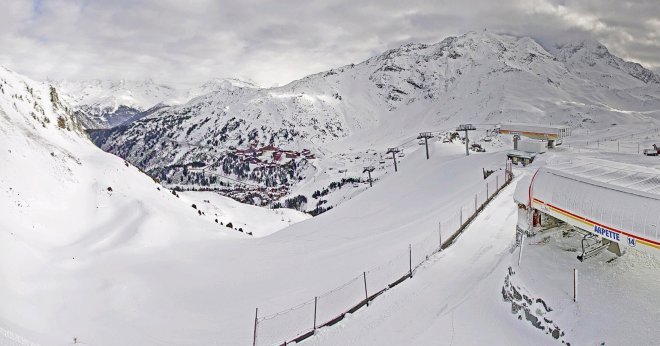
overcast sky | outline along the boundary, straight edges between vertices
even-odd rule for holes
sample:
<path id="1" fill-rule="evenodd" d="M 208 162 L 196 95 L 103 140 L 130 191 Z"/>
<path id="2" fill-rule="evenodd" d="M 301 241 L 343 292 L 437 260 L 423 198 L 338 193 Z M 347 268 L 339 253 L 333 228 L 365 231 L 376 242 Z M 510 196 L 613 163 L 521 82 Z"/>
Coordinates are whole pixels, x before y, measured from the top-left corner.
<path id="1" fill-rule="evenodd" d="M 410 42 L 435 43 L 448 36 L 486 28 L 492 32 L 531 36 L 546 46 L 573 39 L 594 38 L 607 46 L 614 54 L 660 72 L 660 6 L 657 0 L 642 1 L 604 0 L 557 1 L 551 0 L 446 1 L 386 0 L 371 1 L 337 0 L 326 1 L 192 0 L 3 0 L 0 15 L 0 64 L 35 79 L 153 79 L 163 83 L 193 85 L 215 77 L 237 77 L 249 79 L 266 86 L 283 84 L 306 75 L 342 65 L 359 62 L 388 49 Z"/>

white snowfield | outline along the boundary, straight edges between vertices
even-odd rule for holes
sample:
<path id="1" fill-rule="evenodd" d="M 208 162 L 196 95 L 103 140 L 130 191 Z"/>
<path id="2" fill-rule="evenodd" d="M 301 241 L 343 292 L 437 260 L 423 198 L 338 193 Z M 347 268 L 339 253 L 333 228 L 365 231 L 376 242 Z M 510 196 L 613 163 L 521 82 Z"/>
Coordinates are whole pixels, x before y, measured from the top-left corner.
<path id="1" fill-rule="evenodd" d="M 139 274 L 126 272 L 125 267 L 139 268 L 151 262 L 149 253 L 169 253 L 169 245 L 176 243 L 200 243 L 222 239 L 247 239 L 252 237 L 214 223 L 215 213 L 226 223 L 230 221 L 257 235 L 266 233 L 307 218 L 304 214 L 289 210 L 276 211 L 247 206 L 217 198 L 209 203 L 200 203 L 197 211 L 190 206 L 196 194 L 179 198 L 118 157 L 102 152 L 87 139 L 69 108 L 47 84 L 37 83 L 0 67 L 0 211 L 0 305 L 0 344 L 68 344 L 76 337 L 83 342 L 77 331 L 89 330 L 90 335 L 98 335 L 97 328 L 107 329 L 112 335 L 122 328 L 118 325 L 107 324 L 117 312 L 125 316 L 114 321 L 128 324 L 143 298 L 160 289 L 162 283 L 152 286 L 143 284 Z M 93 344 L 115 344 L 112 338 L 90 339 Z M 178 254 L 172 253 L 172 261 L 179 262 Z M 124 256 L 143 258 L 135 262 Z M 132 290 L 133 284 L 143 289 Z M 163 272 L 164 267 L 151 268 Z"/>
<path id="2" fill-rule="evenodd" d="M 454 149 L 444 152 L 442 143 L 435 143 L 431 150 L 432 160 L 426 160 L 423 151 L 416 151 L 403 160 L 399 173 L 385 176 L 379 184 L 324 215 L 296 224 L 265 238 L 254 238 L 226 230 L 214 223 L 211 208 L 201 217 L 184 197 L 177 198 L 132 167 L 126 167 L 122 160 L 101 152 L 76 132 L 58 128 L 54 119 L 44 127 L 12 109 L 12 105 L 3 104 L 1 148 L 3 163 L 1 175 L 2 209 L 9 212 L 0 220 L 0 326 L 32 342 L 44 344 L 69 344 L 74 338 L 83 343 L 97 345 L 135 344 L 247 344 L 251 342 L 255 306 L 265 314 L 273 313 L 307 300 L 407 251 L 408 244 L 436 235 L 438 221 L 457 212 L 452 201 L 474 193 L 482 187 L 482 168 L 503 167 L 505 156 L 499 153 L 465 157 Z M 46 109 L 46 116 L 57 118 L 58 111 Z M 40 93 L 40 104 L 48 106 L 47 97 Z M 5 71 L 3 79 L 20 77 Z M 27 99 L 26 107 L 34 102 Z"/>
<path id="3" fill-rule="evenodd" d="M 245 233 L 250 232 L 253 237 L 261 237 L 269 235 L 293 224 L 299 222 L 309 219 L 311 215 L 294 210 L 285 208 L 273 210 L 241 203 L 213 192 L 204 192 L 188 191 L 178 193 L 183 200 L 195 204 L 199 210 L 204 210 L 205 215 L 224 223 L 220 226 L 226 226 L 229 221 L 235 230 L 242 229 Z"/>

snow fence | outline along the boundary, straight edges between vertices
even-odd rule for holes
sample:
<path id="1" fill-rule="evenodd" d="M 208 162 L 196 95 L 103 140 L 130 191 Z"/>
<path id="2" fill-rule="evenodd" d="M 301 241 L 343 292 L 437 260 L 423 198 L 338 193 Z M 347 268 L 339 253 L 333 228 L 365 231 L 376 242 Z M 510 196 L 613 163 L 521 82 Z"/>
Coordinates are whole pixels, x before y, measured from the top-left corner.
<path id="1" fill-rule="evenodd" d="M 506 170 L 496 171 L 485 180 L 481 190 L 471 198 L 462 202 L 454 215 L 440 221 L 438 229 L 430 230 L 428 235 L 414 243 L 404 245 L 400 253 L 385 263 L 367 270 L 335 288 L 306 301 L 294 307 L 263 317 L 255 316 L 254 335 L 253 345 L 284 345 L 288 343 L 301 341 L 313 335 L 317 329 L 335 324 L 343 319 L 346 315 L 354 312 L 363 307 L 385 291 L 414 276 L 414 271 L 436 253 L 451 245 L 465 228 L 497 193 L 511 181 L 512 177 L 510 165 Z"/>

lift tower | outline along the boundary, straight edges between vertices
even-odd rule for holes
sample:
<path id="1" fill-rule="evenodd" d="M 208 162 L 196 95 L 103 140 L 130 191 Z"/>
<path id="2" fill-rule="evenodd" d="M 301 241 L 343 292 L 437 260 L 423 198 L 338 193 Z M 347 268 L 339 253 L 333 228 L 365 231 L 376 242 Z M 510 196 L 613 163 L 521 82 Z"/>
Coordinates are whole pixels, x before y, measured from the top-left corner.
<path id="1" fill-rule="evenodd" d="M 363 173 L 366 172 L 368 173 L 369 180 L 370 186 L 371 187 L 373 186 L 372 181 L 371 172 L 375 170 L 375 167 L 373 166 L 366 166 L 368 167 L 364 167 Z"/>
<path id="2" fill-rule="evenodd" d="M 398 171 L 396 159 L 396 154 L 400 152 L 401 151 L 397 148 L 396 147 L 392 148 L 388 148 L 386 154 L 392 153 L 393 160 L 394 162 L 395 172 L 397 172 Z"/>
<path id="3" fill-rule="evenodd" d="M 417 138 L 418 139 L 424 139 L 425 143 L 426 150 L 426 154 L 427 160 L 429 159 L 428 140 L 429 138 L 433 138 L 433 136 L 431 132 L 421 132 Z"/>
<path id="4" fill-rule="evenodd" d="M 461 124 L 457 127 L 456 131 L 464 131 L 465 133 L 466 157 L 467 156 L 469 156 L 469 144 L 468 131 L 472 131 L 477 129 L 476 128 L 475 126 L 471 124 Z"/>

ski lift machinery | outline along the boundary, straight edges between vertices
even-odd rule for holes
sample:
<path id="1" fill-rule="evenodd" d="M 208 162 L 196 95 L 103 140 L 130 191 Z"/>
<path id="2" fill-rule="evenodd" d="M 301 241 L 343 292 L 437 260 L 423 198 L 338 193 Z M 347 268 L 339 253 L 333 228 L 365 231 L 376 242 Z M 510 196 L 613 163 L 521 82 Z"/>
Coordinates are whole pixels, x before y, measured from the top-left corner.
<path id="1" fill-rule="evenodd" d="M 532 209 L 527 213 L 519 214 L 519 225 L 534 225 L 525 220 L 531 211 L 545 215 L 546 224 L 541 220 L 540 227 L 546 227 L 558 222 L 562 222 L 584 234 L 581 244 L 582 252 L 577 259 L 584 260 L 595 255 L 606 248 L 617 255 L 622 255 L 629 248 L 653 253 L 660 250 L 660 204 L 660 174 L 658 170 L 646 167 L 598 159 L 582 158 L 581 159 L 542 167 L 529 179 L 529 183 L 518 184 L 514 198 L 517 204 L 527 206 Z"/>

